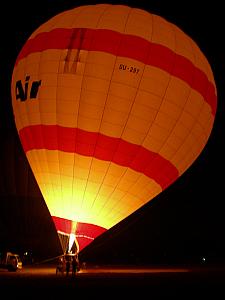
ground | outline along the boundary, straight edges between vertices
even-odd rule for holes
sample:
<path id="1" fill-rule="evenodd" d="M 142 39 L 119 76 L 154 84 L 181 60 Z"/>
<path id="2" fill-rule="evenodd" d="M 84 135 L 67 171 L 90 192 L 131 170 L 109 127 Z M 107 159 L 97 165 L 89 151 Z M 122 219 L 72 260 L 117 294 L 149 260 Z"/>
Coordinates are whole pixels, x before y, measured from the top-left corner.
<path id="1" fill-rule="evenodd" d="M 84 269 L 80 270 L 76 277 L 71 274 L 68 276 L 60 274 L 56 275 L 56 266 L 52 265 L 33 265 L 31 266 L 24 266 L 23 269 L 16 272 L 9 272 L 5 270 L 0 270 L 0 283 L 1 291 L 6 293 L 6 299 L 16 296 L 21 296 L 21 299 L 27 298 L 32 299 L 39 299 L 46 295 L 50 299 L 74 298 L 73 295 L 88 299 L 92 298 L 97 299 L 111 299 L 112 297 L 118 299 L 127 299 L 131 299 L 139 297 L 147 299 L 193 299 L 202 299 L 206 296 L 216 300 L 225 298 L 225 267 L 183 267 L 157 266 L 153 267 L 113 266 L 88 266 Z"/>

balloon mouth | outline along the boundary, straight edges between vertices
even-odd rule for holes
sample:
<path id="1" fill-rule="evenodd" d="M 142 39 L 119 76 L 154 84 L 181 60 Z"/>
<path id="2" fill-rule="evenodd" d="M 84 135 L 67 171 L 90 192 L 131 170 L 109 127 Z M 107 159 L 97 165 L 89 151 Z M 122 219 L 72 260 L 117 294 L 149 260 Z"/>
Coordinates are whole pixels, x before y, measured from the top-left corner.
<path id="1" fill-rule="evenodd" d="M 53 221 L 57 230 L 61 244 L 64 253 L 67 252 L 79 252 L 89 245 L 96 238 L 100 235 L 104 233 L 107 229 L 97 225 L 88 223 L 78 222 L 54 216 L 52 216 Z"/>

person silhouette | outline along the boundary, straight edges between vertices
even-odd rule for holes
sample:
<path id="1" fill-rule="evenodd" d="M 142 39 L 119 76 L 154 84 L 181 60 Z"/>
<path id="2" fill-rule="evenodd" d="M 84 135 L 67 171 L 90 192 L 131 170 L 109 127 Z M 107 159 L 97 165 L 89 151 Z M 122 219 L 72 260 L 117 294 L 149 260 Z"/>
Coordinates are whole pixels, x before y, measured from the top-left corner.
<path id="1" fill-rule="evenodd" d="M 70 263 L 69 259 L 67 259 L 66 264 L 66 274 L 68 277 L 70 270 Z"/>
<path id="2" fill-rule="evenodd" d="M 78 270 L 78 258 L 77 260 L 76 256 L 74 256 L 72 262 L 72 275 L 75 276 Z"/>
<path id="3" fill-rule="evenodd" d="M 56 267 L 56 274 L 58 274 L 60 272 L 62 275 L 64 272 L 65 266 L 64 268 L 65 263 L 64 265 L 65 262 L 63 257 L 60 257 L 58 261 L 58 263 Z"/>

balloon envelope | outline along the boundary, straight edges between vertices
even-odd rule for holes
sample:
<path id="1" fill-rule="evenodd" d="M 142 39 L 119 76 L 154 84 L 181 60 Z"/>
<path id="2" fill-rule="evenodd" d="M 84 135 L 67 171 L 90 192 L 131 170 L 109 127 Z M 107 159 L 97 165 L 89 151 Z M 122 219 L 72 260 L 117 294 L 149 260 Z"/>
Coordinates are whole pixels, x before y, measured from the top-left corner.
<path id="1" fill-rule="evenodd" d="M 149 201 L 171 184 L 194 162 L 206 144 L 212 129 L 217 106 L 216 88 L 211 68 L 206 58 L 193 40 L 177 27 L 158 16 L 140 9 L 118 5 L 99 4 L 78 7 L 55 16 L 36 30 L 27 41 L 19 54 L 15 64 L 12 79 L 12 101 L 16 124 L 22 145 L 55 224 L 57 231 L 68 235 L 75 234 L 80 250 L 90 243 L 93 239 L 125 218 Z"/>

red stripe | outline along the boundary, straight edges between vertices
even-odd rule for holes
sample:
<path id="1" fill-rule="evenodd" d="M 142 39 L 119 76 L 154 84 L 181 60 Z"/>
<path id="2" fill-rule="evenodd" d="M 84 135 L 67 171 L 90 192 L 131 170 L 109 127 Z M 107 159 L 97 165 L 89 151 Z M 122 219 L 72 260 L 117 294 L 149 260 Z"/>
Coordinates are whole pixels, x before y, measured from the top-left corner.
<path id="1" fill-rule="evenodd" d="M 19 133 L 21 142 L 25 152 L 35 149 L 59 150 L 71 153 L 77 153 L 85 156 L 94 157 L 101 160 L 110 161 L 118 165 L 128 167 L 138 172 L 140 172 L 153 179 L 164 189 L 177 179 L 179 175 L 178 170 L 167 160 L 162 157 L 158 154 L 150 151 L 141 146 L 130 143 L 119 138 L 109 137 L 100 133 L 86 131 L 76 128 L 68 128 L 55 125 L 34 125 L 21 129 Z"/>
<path id="2" fill-rule="evenodd" d="M 72 225 L 73 221 L 66 219 L 54 216 L 52 216 L 52 218 L 54 222 L 55 226 L 57 230 L 58 231 L 62 232 L 66 234 L 68 234 L 72 233 Z"/>
<path id="3" fill-rule="evenodd" d="M 111 30 L 101 29 L 93 29 L 75 28 L 71 29 L 63 28 L 59 28 L 48 32 L 44 32 L 40 33 L 33 38 L 28 40 L 22 49 L 17 59 L 16 63 L 23 58 L 29 55 L 30 53 L 39 52 L 49 49 L 79 49 L 91 51 L 100 51 L 110 53 L 118 56 L 125 57 L 137 60 L 145 64 L 157 67 L 184 81 L 201 94 L 205 100 L 211 107 L 213 116 L 215 115 L 217 104 L 217 99 L 214 85 L 210 82 L 204 72 L 193 65 L 193 63 L 186 58 L 174 52 L 170 49 L 162 45 L 150 42 L 140 37 L 126 34 L 122 34 Z"/>
<path id="4" fill-rule="evenodd" d="M 75 232 L 72 231 L 72 225 L 74 221 L 54 216 L 52 216 L 56 229 L 56 230 L 67 234 L 74 233 L 76 236 L 79 246 L 79 251 L 80 251 L 88 245 L 98 236 L 105 232 L 107 229 L 97 225 L 86 223 L 81 222 L 77 222 L 76 228 Z"/>

